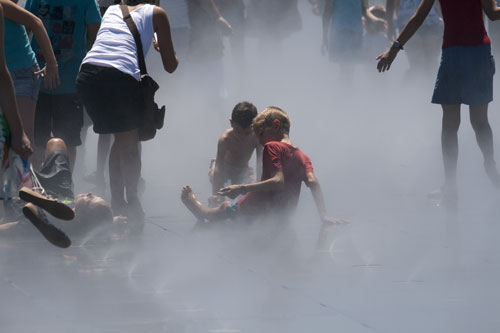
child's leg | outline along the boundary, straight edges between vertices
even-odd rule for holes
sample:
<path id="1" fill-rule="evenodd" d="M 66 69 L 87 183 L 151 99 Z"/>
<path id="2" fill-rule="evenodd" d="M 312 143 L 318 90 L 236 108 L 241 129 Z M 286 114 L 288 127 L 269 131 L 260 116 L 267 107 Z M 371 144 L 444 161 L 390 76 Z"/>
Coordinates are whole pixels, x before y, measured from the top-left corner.
<path id="1" fill-rule="evenodd" d="M 461 120 L 460 115 L 460 105 L 442 105 L 443 112 L 442 127 L 442 134 L 441 138 L 443 159 L 445 176 L 445 188 L 454 189 L 456 186 L 456 174 L 458 155 L 458 139 L 457 135 Z"/>
<path id="2" fill-rule="evenodd" d="M 493 135 L 488 119 L 488 104 L 475 106 L 470 106 L 470 120 L 476 136 L 477 142 L 482 152 L 484 159 L 484 163 L 487 174 L 495 186 L 500 186 L 500 176 L 497 171 L 494 158 Z"/>
<path id="3" fill-rule="evenodd" d="M 211 208 L 205 206 L 198 200 L 190 186 L 186 186 L 182 188 L 181 200 L 185 205 L 197 218 L 202 220 L 206 219 L 212 221 L 222 220 L 226 219 L 230 217 L 226 209 L 229 202 L 225 202 L 218 206 L 219 207 Z"/>

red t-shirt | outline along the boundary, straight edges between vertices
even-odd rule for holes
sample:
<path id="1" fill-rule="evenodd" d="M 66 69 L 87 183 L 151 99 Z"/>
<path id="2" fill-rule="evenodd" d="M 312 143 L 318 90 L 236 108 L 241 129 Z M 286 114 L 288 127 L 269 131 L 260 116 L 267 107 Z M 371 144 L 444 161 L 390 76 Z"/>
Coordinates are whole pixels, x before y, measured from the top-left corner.
<path id="1" fill-rule="evenodd" d="M 270 209 L 274 211 L 281 211 L 285 210 L 291 213 L 295 210 L 299 199 L 302 181 L 306 181 L 306 174 L 313 172 L 313 168 L 309 157 L 302 152 L 299 148 L 282 142 L 273 141 L 265 144 L 262 158 L 263 162 L 262 181 L 272 178 L 278 171 L 282 170 L 284 177 L 284 189 L 280 191 L 268 191 L 250 192 L 238 201 L 238 210 L 244 214 L 256 214 L 261 213 Z"/>
<path id="2" fill-rule="evenodd" d="M 444 34 L 442 47 L 445 48 L 455 46 L 473 46 L 491 43 L 484 26 L 483 15 L 483 9 L 481 4 L 481 0 L 440 0 L 444 23 Z"/>

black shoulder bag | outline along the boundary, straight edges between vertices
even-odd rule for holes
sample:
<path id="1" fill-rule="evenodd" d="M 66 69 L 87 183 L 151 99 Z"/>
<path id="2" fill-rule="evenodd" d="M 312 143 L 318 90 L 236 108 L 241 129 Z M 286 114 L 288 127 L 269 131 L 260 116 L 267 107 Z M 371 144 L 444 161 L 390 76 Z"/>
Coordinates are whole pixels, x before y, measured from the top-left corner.
<path id="1" fill-rule="evenodd" d="M 163 127 L 165 115 L 165 105 L 158 109 L 158 105 L 154 100 L 155 93 L 159 89 L 159 85 L 148 75 L 145 62 L 142 44 L 139 32 L 130 14 L 128 7 L 123 4 L 119 4 L 123 15 L 123 19 L 127 25 L 133 36 L 136 44 L 138 61 L 141 75 L 140 87 L 143 98 L 144 116 L 144 124 L 138 128 L 139 139 L 142 141 L 146 141 L 154 138 L 157 131 Z"/>

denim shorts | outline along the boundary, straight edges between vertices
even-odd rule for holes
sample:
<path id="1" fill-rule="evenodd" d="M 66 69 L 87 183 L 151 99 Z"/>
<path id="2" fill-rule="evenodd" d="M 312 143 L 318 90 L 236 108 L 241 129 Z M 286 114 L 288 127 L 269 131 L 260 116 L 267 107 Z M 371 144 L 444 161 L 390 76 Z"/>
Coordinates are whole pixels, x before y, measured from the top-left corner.
<path id="1" fill-rule="evenodd" d="M 449 105 L 463 104 L 472 105 L 482 105 L 487 104 L 493 100 L 493 76 L 495 72 L 495 62 L 491 52 L 491 48 L 489 44 L 475 46 L 459 46 L 449 47 L 442 50 L 441 61 L 431 103 Z"/>
<path id="2" fill-rule="evenodd" d="M 33 100 L 37 100 L 39 91 L 40 85 L 41 80 L 39 76 L 34 74 L 39 69 L 38 65 L 35 65 L 31 67 L 13 69 L 9 70 L 14 84 L 15 93 L 17 97 L 29 98 Z"/>

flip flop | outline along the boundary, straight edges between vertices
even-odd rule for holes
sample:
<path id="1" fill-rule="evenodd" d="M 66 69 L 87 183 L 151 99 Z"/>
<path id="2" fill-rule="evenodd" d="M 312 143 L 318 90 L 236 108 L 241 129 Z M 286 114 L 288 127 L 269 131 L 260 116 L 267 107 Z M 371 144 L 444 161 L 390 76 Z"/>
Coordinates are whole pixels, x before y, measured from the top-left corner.
<path id="1" fill-rule="evenodd" d="M 23 200 L 27 202 L 32 203 L 37 206 L 45 210 L 53 216 L 60 219 L 65 220 L 72 220 L 75 215 L 73 209 L 59 201 L 46 197 L 37 192 L 25 187 L 22 187 L 19 192 L 19 197 Z"/>
<path id="2" fill-rule="evenodd" d="M 49 222 L 43 211 L 35 206 L 30 202 L 23 207 L 22 211 L 24 215 L 38 230 L 45 238 L 49 242 L 54 245 L 61 248 L 67 248 L 71 245 L 71 241 L 67 235 L 61 230 Z"/>

